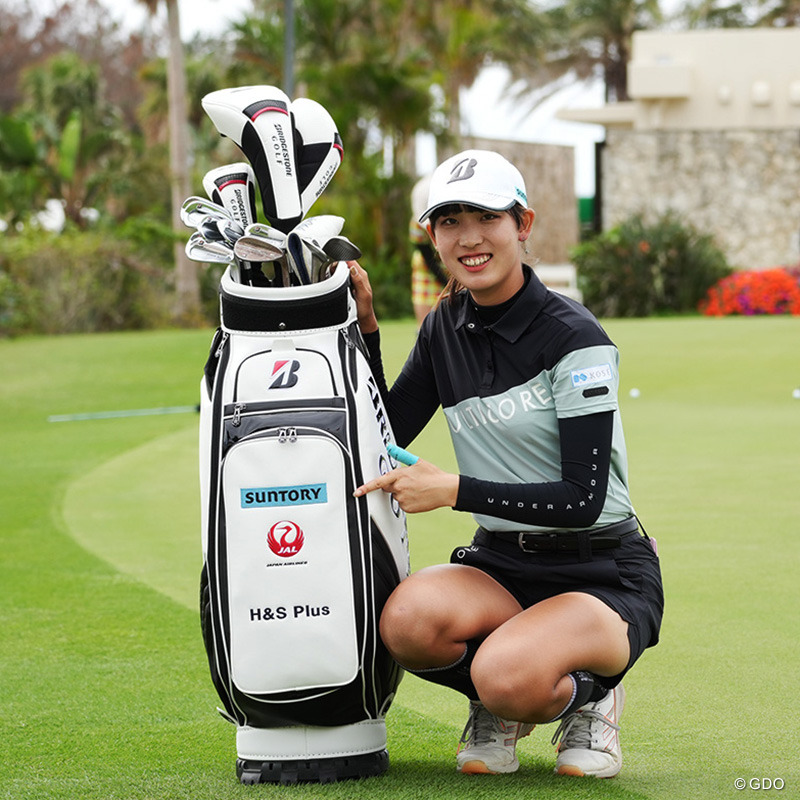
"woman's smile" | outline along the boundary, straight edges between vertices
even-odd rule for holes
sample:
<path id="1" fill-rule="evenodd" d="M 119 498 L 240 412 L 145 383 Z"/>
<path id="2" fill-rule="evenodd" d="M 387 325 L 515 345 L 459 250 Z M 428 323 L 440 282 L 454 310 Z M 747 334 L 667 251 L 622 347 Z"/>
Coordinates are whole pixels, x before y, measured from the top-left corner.
<path id="1" fill-rule="evenodd" d="M 484 266 L 492 257 L 490 254 L 482 254 L 480 255 L 476 255 L 466 256 L 459 259 L 464 266 L 471 271 L 474 270 L 478 270 Z"/>

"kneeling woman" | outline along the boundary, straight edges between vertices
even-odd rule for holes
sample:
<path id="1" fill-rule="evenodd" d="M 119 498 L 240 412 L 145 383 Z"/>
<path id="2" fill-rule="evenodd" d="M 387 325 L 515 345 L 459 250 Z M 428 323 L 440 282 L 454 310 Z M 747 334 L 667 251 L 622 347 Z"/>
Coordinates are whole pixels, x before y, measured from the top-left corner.
<path id="1" fill-rule="evenodd" d="M 434 171 L 423 221 L 452 279 L 439 305 L 424 321 L 413 350 L 390 391 L 383 380 L 379 335 L 367 272 L 353 261 L 350 266 L 360 323 L 398 444 L 409 445 L 441 406 L 448 421 L 460 474 L 449 474 L 426 461 L 394 470 L 358 488 L 356 495 L 379 489 L 393 494 L 405 512 L 414 513 L 445 507 L 471 513 L 479 526 L 471 544 L 455 549 L 448 564 L 419 569 L 395 589 L 381 617 L 381 634 L 392 655 L 407 671 L 462 692 L 470 701 L 469 718 L 457 757 L 460 772 L 508 773 L 517 769 L 516 742 L 537 724 L 560 721 L 553 742 L 559 739 L 556 769 L 560 774 L 611 777 L 621 769 L 619 723 L 625 697 L 621 679 L 647 647 L 657 644 L 663 604 L 659 562 L 649 539 L 641 534 L 628 493 L 626 453 L 618 405 L 618 351 L 598 322 L 583 306 L 547 289 L 522 260 L 521 244 L 530 236 L 534 219 L 520 171 L 495 152 L 470 150 L 449 158 Z"/>

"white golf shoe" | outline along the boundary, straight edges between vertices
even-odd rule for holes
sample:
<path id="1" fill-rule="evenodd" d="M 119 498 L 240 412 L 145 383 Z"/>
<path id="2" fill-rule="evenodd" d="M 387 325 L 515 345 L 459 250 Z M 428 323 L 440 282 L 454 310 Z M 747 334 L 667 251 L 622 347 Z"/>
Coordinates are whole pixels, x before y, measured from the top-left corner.
<path id="1" fill-rule="evenodd" d="M 520 767 L 516 754 L 516 742 L 530 733 L 535 726 L 530 723 L 522 723 L 503 719 L 492 714 L 481 703 L 471 701 L 469 717 L 462 736 L 457 755 L 457 769 L 464 774 L 489 774 L 514 772 Z"/>
<path id="2" fill-rule="evenodd" d="M 586 704 L 562 720 L 553 737 L 553 745 L 561 738 L 557 746 L 557 761 L 555 771 L 559 775 L 609 778 L 618 774 L 622 765 L 622 756 L 619 738 L 619 723 L 625 700 L 625 693 L 621 683 L 599 701 Z"/>

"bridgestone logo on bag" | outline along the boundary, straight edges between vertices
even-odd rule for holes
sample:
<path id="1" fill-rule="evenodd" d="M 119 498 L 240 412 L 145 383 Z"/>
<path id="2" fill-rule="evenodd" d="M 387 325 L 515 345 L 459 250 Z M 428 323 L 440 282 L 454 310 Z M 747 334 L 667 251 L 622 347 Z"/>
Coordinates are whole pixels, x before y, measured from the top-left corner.
<path id="1" fill-rule="evenodd" d="M 273 381 L 269 386 L 270 389 L 291 388 L 297 384 L 298 380 L 297 373 L 301 366 L 299 361 L 295 360 L 281 360 L 275 362 L 272 373 Z"/>

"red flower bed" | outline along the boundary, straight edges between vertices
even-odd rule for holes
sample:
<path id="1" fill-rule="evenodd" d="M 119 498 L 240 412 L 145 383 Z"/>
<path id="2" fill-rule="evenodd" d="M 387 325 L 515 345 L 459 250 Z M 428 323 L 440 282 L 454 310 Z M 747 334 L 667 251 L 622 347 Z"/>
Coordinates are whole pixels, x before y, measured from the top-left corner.
<path id="1" fill-rule="evenodd" d="M 698 306 L 701 313 L 711 316 L 741 315 L 785 314 L 800 315 L 800 267 L 781 267 L 765 270 L 740 271 L 721 279 L 708 290 L 706 297 Z"/>

